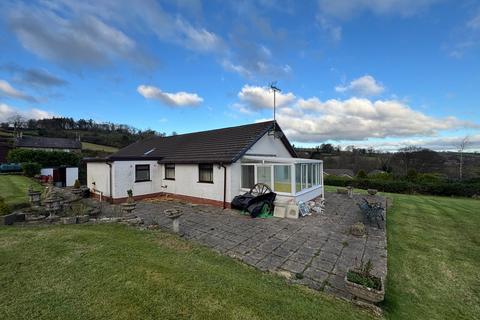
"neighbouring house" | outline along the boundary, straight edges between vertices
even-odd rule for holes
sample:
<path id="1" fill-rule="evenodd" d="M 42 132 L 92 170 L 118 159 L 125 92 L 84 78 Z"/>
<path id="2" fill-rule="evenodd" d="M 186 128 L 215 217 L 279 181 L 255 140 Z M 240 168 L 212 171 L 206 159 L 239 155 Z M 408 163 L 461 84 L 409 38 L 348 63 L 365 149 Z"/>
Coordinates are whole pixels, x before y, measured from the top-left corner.
<path id="1" fill-rule="evenodd" d="M 27 149 L 48 151 L 52 151 L 73 152 L 80 153 L 82 148 L 81 141 L 77 140 L 61 138 L 36 137 L 32 136 L 25 136 L 21 134 L 17 137 L 16 137 L 13 144 L 14 148 Z"/>
<path id="2" fill-rule="evenodd" d="M 329 176 L 333 176 L 342 177 L 346 178 L 353 179 L 355 175 L 352 169 L 325 169 L 324 171 L 324 175 Z"/>
<path id="3" fill-rule="evenodd" d="M 61 166 L 59 167 L 47 167 L 41 169 L 40 175 L 44 181 L 48 181 L 48 177 L 53 177 L 53 183 L 58 187 L 69 187 L 74 186 L 75 182 L 78 178 L 79 171 L 78 167 Z"/>
<path id="4" fill-rule="evenodd" d="M 177 198 L 192 202 L 228 206 L 234 197 L 248 191 L 257 183 L 266 183 L 276 193 L 278 200 L 307 201 L 323 195 L 323 162 L 319 160 L 304 159 L 298 158 L 293 148 L 279 126 L 273 121 L 165 137 L 152 137 L 134 143 L 103 159 L 94 158 L 84 159 L 87 164 L 87 183 L 93 193 L 115 203 L 125 201 L 130 188 L 137 199 L 167 194 Z"/>

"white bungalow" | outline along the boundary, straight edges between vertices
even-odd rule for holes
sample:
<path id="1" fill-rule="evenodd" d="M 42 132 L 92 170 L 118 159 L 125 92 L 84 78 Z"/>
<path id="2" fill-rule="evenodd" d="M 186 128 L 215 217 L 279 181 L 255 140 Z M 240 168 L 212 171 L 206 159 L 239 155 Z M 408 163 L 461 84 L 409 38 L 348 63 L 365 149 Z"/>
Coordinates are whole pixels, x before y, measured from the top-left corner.
<path id="1" fill-rule="evenodd" d="M 277 195 L 278 200 L 308 201 L 323 195 L 323 164 L 321 160 L 302 159 L 298 158 L 293 148 L 279 126 L 273 121 L 166 137 L 154 137 L 139 141 L 122 149 L 106 159 L 87 159 L 87 181 L 92 193 L 114 203 L 126 201 L 127 190 L 131 189 L 136 199 L 159 196 L 164 194 L 191 202 L 209 204 L 227 207 L 235 196 L 246 192 L 257 183 L 267 184 Z"/>

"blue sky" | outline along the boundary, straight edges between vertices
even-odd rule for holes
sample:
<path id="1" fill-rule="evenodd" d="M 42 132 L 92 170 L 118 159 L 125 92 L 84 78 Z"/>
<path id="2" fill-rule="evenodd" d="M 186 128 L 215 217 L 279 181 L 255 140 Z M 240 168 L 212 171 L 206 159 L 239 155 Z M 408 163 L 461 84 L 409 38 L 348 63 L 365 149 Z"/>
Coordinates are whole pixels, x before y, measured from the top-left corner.
<path id="1" fill-rule="evenodd" d="M 272 94 L 267 85 L 274 80 L 282 90 L 278 97 L 277 119 L 290 140 L 297 145 L 312 146 L 325 142 L 345 145 L 371 146 L 383 149 L 395 149 L 412 143 L 436 149 L 456 149 L 459 140 L 468 135 L 472 151 L 480 149 L 480 116 L 478 105 L 480 98 L 480 1 L 423 0 L 215 1 L 80 1 L 69 0 L 45 1 L 3 1 L 0 5 L 0 120 L 4 121 L 17 112 L 27 117 L 41 118 L 53 115 L 129 124 L 137 128 L 182 133 L 248 123 L 272 118 Z"/>

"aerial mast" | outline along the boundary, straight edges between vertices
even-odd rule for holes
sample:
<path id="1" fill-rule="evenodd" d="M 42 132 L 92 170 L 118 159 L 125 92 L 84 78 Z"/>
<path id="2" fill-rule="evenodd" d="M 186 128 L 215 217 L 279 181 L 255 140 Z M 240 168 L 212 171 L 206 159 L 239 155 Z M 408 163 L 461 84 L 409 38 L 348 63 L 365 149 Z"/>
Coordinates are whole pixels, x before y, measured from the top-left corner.
<path id="1" fill-rule="evenodd" d="M 276 133 L 275 135 L 276 131 L 276 92 L 281 92 L 281 89 L 276 86 L 276 82 L 272 82 L 270 85 L 270 88 L 273 92 L 273 116 L 274 120 L 273 131 L 273 135 L 275 139 Z"/>

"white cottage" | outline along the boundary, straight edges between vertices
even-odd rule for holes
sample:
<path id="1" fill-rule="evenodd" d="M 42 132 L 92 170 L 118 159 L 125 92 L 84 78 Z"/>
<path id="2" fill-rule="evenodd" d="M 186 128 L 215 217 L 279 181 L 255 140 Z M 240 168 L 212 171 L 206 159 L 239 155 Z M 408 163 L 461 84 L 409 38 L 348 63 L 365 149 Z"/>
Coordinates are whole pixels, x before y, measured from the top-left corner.
<path id="1" fill-rule="evenodd" d="M 165 194 L 191 202 L 209 204 L 227 207 L 235 196 L 246 192 L 257 183 L 266 183 L 276 193 L 279 200 L 307 201 L 323 195 L 323 161 L 298 158 L 293 148 L 279 126 L 273 121 L 253 124 L 165 137 L 153 137 L 131 144 L 105 159 L 87 159 L 87 182 L 93 194 L 115 203 L 124 202 L 127 196 L 127 190 L 131 189 L 136 199 L 159 196 Z"/>

